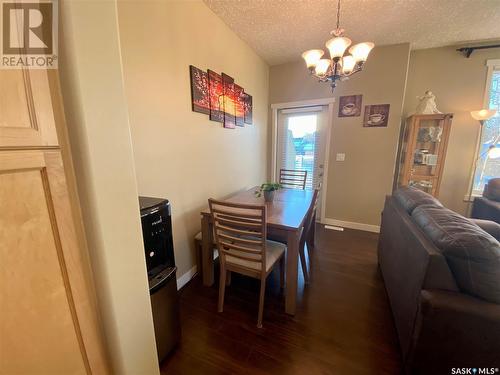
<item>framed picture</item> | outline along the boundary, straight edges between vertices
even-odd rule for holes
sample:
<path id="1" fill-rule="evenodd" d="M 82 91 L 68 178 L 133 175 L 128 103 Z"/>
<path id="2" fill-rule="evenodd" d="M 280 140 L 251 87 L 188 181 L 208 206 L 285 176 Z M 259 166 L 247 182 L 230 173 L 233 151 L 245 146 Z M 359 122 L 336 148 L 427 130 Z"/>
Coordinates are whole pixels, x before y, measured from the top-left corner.
<path id="1" fill-rule="evenodd" d="M 244 93 L 244 122 L 247 124 L 252 124 L 253 120 L 252 115 L 253 117 L 253 111 L 252 96 L 246 93 Z"/>
<path id="2" fill-rule="evenodd" d="M 224 119 L 224 110 L 223 101 L 224 95 L 222 79 L 221 75 L 211 70 L 208 70 L 209 91 L 210 107 L 210 114 L 209 118 L 211 120 L 223 123 Z"/>
<path id="3" fill-rule="evenodd" d="M 234 84 L 235 100 L 235 118 L 236 126 L 240 126 L 243 127 L 245 123 L 244 120 L 244 92 L 243 88 L 236 84 Z"/>
<path id="4" fill-rule="evenodd" d="M 387 127 L 389 115 L 389 111 L 390 105 L 388 104 L 382 104 L 378 105 L 366 105 L 365 107 L 363 125 L 365 127 Z"/>
<path id="5" fill-rule="evenodd" d="M 362 95 L 350 95 L 348 96 L 341 96 L 339 99 L 339 108 L 338 117 L 356 117 L 360 116 L 362 107 Z"/>
<path id="6" fill-rule="evenodd" d="M 208 77 L 207 73 L 191 65 L 190 66 L 191 89 L 192 107 L 192 111 L 206 114 L 210 114 L 209 94 Z"/>
<path id="7" fill-rule="evenodd" d="M 224 108 L 224 127 L 234 129 L 236 124 L 235 113 L 235 98 L 234 83 L 234 79 L 222 72 L 223 92 L 224 101 L 223 99 Z"/>

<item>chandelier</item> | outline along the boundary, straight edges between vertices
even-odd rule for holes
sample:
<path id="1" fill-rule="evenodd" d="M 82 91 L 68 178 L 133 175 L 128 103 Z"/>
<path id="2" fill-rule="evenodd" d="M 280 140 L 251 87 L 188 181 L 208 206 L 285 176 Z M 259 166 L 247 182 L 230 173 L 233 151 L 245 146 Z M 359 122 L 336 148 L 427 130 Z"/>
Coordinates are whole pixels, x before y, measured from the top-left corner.
<path id="1" fill-rule="evenodd" d="M 316 49 L 308 50 L 302 54 L 311 75 L 319 79 L 320 82 L 330 82 L 333 91 L 337 84 L 337 81 L 343 81 L 348 79 L 352 75 L 361 71 L 366 60 L 370 52 L 374 46 L 374 43 L 366 42 L 356 44 L 349 48 L 349 54 L 345 54 L 346 50 L 351 44 L 351 40 L 344 36 L 344 30 L 340 26 L 340 0 L 338 0 L 337 9 L 337 22 L 336 29 L 329 34 L 335 36 L 324 43 L 330 54 L 330 59 L 326 58 L 322 58 L 324 54 L 324 50 Z"/>

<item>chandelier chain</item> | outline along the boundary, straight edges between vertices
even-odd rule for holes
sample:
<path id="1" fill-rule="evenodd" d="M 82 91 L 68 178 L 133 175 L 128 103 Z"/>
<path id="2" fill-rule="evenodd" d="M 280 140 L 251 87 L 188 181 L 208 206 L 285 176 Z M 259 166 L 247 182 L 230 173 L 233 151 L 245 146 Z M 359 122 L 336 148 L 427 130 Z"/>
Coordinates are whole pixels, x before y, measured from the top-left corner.
<path id="1" fill-rule="evenodd" d="M 338 0 L 337 9 L 337 23 L 336 28 L 339 29 L 340 25 L 340 6 L 341 0 Z"/>

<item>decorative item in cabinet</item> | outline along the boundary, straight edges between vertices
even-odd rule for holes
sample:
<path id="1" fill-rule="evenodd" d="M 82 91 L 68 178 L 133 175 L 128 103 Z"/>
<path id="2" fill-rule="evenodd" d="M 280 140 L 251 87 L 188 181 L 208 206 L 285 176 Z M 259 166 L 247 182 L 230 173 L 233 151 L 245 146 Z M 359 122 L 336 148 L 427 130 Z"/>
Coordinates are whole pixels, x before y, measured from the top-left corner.
<path id="1" fill-rule="evenodd" d="M 437 197 L 439 193 L 439 189 L 443 172 L 452 119 L 454 114 L 417 114 L 411 116 L 407 119 L 400 149 L 400 154 L 398 166 L 398 182 L 397 186 L 414 186 Z"/>

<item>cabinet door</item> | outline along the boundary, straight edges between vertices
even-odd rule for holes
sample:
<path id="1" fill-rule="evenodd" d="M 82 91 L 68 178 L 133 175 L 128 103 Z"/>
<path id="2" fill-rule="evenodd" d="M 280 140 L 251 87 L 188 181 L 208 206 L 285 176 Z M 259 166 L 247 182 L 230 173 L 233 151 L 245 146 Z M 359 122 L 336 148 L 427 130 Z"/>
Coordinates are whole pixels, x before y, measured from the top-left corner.
<path id="1" fill-rule="evenodd" d="M 439 193 L 439 187 L 442 175 L 445 160 L 447 145 L 451 122 L 452 114 L 422 114 L 411 116 L 407 121 L 404 138 L 401 149 L 402 155 L 400 162 L 400 177 L 399 182 L 400 186 L 412 186 L 424 191 L 437 197 Z"/>
<path id="2" fill-rule="evenodd" d="M 92 312 L 93 306 L 82 256 L 76 236 L 61 157 L 59 151 L 0 151 L 0 354 L 0 374 L 82 374 L 106 372 L 102 357 L 97 318 Z"/>
<path id="3" fill-rule="evenodd" d="M 45 146 L 57 146 L 58 144 L 52 105 L 52 98 L 46 70 L 19 70 L 0 70 L 0 147 L 20 147 L 25 148 Z"/>

